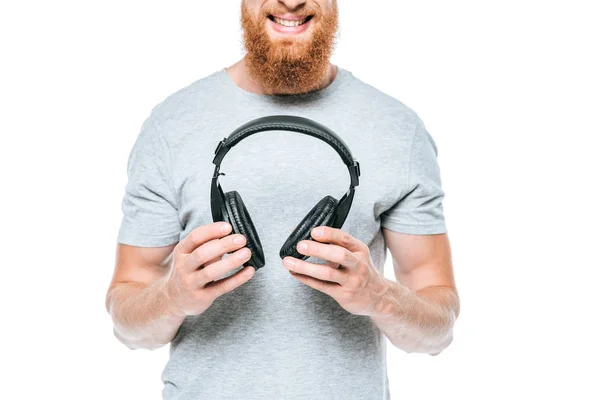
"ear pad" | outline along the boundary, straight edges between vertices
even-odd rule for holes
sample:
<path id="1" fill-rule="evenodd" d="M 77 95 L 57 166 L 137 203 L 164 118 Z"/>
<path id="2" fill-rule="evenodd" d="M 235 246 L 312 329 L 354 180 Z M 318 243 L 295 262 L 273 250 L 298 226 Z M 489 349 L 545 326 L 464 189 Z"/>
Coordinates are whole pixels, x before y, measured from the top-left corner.
<path id="1" fill-rule="evenodd" d="M 246 237 L 246 243 L 245 247 L 249 248 L 252 254 L 250 259 L 242 265 L 246 266 L 250 265 L 256 270 L 263 267 L 265 263 L 264 254 L 260 240 L 253 223 L 241 197 L 237 191 L 229 191 L 224 194 L 225 205 L 232 224 L 233 232 L 241 234 Z"/>
<path id="2" fill-rule="evenodd" d="M 317 226 L 330 226 L 334 223 L 335 211 L 339 201 L 328 195 L 319 201 L 309 212 L 295 228 L 283 245 L 280 251 L 280 256 L 282 259 L 287 256 L 291 256 L 295 258 L 304 259 L 310 257 L 297 252 L 296 247 L 298 242 L 302 240 L 312 240 L 310 234 L 312 229 Z"/>

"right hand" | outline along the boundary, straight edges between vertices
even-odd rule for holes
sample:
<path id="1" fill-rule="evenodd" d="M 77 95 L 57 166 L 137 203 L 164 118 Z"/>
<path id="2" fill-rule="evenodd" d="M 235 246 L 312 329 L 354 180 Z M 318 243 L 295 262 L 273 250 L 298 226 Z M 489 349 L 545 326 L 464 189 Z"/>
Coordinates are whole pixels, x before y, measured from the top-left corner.
<path id="1" fill-rule="evenodd" d="M 176 245 L 173 252 L 173 260 L 170 271 L 164 282 L 164 288 L 168 299 L 181 316 L 196 315 L 200 314 L 210 307 L 216 298 L 232 290 L 248 281 L 254 274 L 255 270 L 252 266 L 248 266 L 223 279 L 219 278 L 244 264 L 251 256 L 250 250 L 246 246 L 246 236 L 239 234 L 228 235 L 231 231 L 231 224 L 224 222 L 215 222 L 195 228 L 184 240 Z M 234 243 L 235 238 L 241 238 L 241 243 Z M 227 257 L 222 259 L 223 254 L 233 252 Z M 223 225 L 227 226 L 225 232 L 220 229 Z"/>

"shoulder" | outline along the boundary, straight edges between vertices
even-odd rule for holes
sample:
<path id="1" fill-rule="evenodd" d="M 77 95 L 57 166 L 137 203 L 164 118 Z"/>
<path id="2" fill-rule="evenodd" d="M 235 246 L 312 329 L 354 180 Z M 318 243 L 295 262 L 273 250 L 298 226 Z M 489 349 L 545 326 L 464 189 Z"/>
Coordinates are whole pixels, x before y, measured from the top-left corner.
<path id="1" fill-rule="evenodd" d="M 343 70 L 348 76 L 345 93 L 349 100 L 358 104 L 362 104 L 365 114 L 368 114 L 372 120 L 376 120 L 395 129 L 394 130 L 400 129 L 405 132 L 413 132 L 422 122 L 416 111 L 398 98 L 393 96 L 384 90 L 366 82 L 349 71 Z"/>
<path id="2" fill-rule="evenodd" d="M 198 111 L 210 106 L 213 102 L 216 87 L 220 84 L 219 77 L 220 71 L 216 71 L 206 76 L 198 79 L 170 94 L 153 107 L 148 118 L 161 134 L 165 134 L 170 131 L 173 126 L 193 120 L 198 117 Z"/>

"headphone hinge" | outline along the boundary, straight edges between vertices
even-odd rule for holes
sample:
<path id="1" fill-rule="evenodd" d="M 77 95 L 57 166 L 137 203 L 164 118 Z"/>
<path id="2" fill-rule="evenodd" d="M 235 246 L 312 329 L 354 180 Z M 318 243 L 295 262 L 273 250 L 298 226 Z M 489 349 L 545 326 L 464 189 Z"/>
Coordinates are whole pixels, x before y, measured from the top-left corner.
<path id="1" fill-rule="evenodd" d="M 354 163 L 352 166 L 348 166 L 348 169 L 351 176 L 351 185 L 354 187 L 359 185 L 360 167 L 360 165 L 358 161 L 354 161 Z"/>

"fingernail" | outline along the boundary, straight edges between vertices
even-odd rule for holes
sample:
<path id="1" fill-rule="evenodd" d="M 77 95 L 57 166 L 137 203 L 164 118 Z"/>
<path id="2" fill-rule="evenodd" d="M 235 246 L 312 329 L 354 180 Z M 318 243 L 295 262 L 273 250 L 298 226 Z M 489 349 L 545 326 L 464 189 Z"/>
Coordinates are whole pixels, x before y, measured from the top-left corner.
<path id="1" fill-rule="evenodd" d="M 321 236 L 323 233 L 323 229 L 319 227 L 317 227 L 312 230 L 312 234 L 315 236 Z"/>
<path id="2" fill-rule="evenodd" d="M 234 241 L 235 244 L 240 244 L 244 243 L 245 239 L 243 236 L 236 236 L 233 241 Z"/>
<path id="3" fill-rule="evenodd" d="M 283 261 L 284 265 L 287 267 L 293 267 L 294 263 L 293 259 L 289 258 L 285 258 Z"/>
<path id="4" fill-rule="evenodd" d="M 306 250 L 308 246 L 307 245 L 306 243 L 302 241 L 298 245 L 298 249 L 301 250 Z"/>
<path id="5" fill-rule="evenodd" d="M 243 248 L 245 249 L 240 250 L 238 254 L 238 256 L 240 259 L 244 259 L 248 257 L 250 254 L 250 250 L 247 248 Z"/>
<path id="6" fill-rule="evenodd" d="M 222 224 L 221 223 L 221 228 L 220 228 L 222 232 L 227 232 L 229 230 L 230 226 L 230 224 L 226 222 Z"/>

